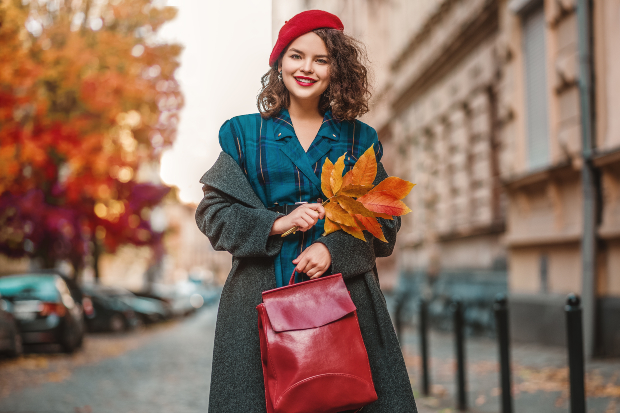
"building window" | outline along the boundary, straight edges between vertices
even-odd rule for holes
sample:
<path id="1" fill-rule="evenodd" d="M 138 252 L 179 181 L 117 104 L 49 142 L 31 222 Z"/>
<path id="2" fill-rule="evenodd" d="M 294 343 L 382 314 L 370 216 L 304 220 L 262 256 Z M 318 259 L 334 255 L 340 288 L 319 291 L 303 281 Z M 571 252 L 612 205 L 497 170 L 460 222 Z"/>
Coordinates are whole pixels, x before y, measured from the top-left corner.
<path id="1" fill-rule="evenodd" d="M 547 91 L 546 40 L 546 24 L 542 2 L 536 7 L 530 9 L 522 15 L 523 43 L 523 51 L 525 67 L 525 113 L 527 140 L 527 162 L 530 169 L 544 167 L 550 163 L 549 146 L 548 105 Z"/>

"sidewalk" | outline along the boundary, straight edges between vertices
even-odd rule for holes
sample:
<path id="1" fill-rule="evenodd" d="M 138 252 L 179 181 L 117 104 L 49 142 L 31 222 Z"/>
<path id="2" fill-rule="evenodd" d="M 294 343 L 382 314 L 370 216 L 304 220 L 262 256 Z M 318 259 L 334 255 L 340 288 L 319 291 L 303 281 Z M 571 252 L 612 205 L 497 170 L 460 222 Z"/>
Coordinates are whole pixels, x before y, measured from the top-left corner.
<path id="1" fill-rule="evenodd" d="M 513 343 L 511 348 L 514 413 L 569 413 L 568 373 L 566 349 Z M 429 337 L 429 345 L 431 396 L 421 397 L 421 363 L 419 355 L 419 336 L 413 327 L 405 327 L 403 335 L 403 352 L 420 413 L 440 412 L 445 413 L 456 412 L 455 405 L 456 388 L 454 347 L 453 336 L 445 332 L 430 332 Z M 487 338 L 466 338 L 466 368 L 467 392 L 469 411 L 476 413 L 500 413 L 500 398 L 498 352 L 495 340 Z M 604 359 L 586 363 L 586 374 L 587 411 L 594 413 L 620 413 L 620 359 Z"/>

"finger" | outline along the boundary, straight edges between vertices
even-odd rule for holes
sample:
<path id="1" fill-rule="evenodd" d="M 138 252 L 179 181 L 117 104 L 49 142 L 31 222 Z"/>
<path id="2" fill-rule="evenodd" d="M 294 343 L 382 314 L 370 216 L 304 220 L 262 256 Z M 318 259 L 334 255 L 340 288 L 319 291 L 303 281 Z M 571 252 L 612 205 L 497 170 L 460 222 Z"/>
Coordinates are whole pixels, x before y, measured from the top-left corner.
<path id="1" fill-rule="evenodd" d="M 323 219 L 325 216 L 325 210 L 323 206 L 321 205 L 320 204 L 320 208 L 316 210 L 319 214 L 320 219 Z"/>
<path id="2" fill-rule="evenodd" d="M 320 216 L 319 212 L 316 211 L 311 209 L 308 209 L 302 212 L 305 212 L 303 213 L 314 218 L 316 217 L 318 220 L 319 214 Z"/>
<path id="3" fill-rule="evenodd" d="M 302 217 L 307 218 L 311 220 L 311 225 L 313 225 L 318 221 L 319 217 L 319 216 L 318 212 L 311 210 L 305 210 L 307 211 L 303 211 L 303 214 L 300 216 Z"/>
<path id="4" fill-rule="evenodd" d="M 295 264 L 299 263 L 300 260 L 307 255 L 307 253 L 308 249 L 306 249 L 296 258 L 291 262 Z"/>
<path id="5" fill-rule="evenodd" d="M 315 223 L 315 221 L 310 217 L 305 215 L 301 217 L 302 223 L 304 225 L 306 230 L 313 226 Z"/>
<path id="6" fill-rule="evenodd" d="M 318 203 L 310 203 L 308 204 L 304 204 L 305 207 L 313 210 L 317 211 L 321 208 L 323 208 L 322 204 Z"/>
<path id="7" fill-rule="evenodd" d="M 305 273 L 306 268 L 308 259 L 306 258 L 308 257 L 302 257 L 298 264 L 296 266 L 295 270 L 300 273 Z"/>
<path id="8" fill-rule="evenodd" d="M 307 275 L 318 273 L 316 272 L 322 273 L 322 272 L 324 265 L 323 261 L 321 256 L 316 254 L 310 254 L 309 256 L 308 265 L 306 269 L 307 270 L 306 274 L 309 274 Z"/>
<path id="9" fill-rule="evenodd" d="M 316 223 L 319 219 L 319 215 L 317 212 L 313 211 L 306 211 L 309 213 L 305 216 L 311 219 L 312 223 L 312 225 L 316 224 Z"/>
<path id="10" fill-rule="evenodd" d="M 319 258 L 312 249 L 310 251 L 307 256 L 307 263 L 304 271 L 307 275 L 309 273 L 313 273 L 318 269 L 320 269 L 318 262 L 319 262 Z"/>
<path id="11" fill-rule="evenodd" d="M 299 230 L 303 230 L 302 231 L 306 229 L 307 223 L 303 218 L 303 217 L 298 216 L 292 218 L 292 222 L 294 226 L 298 227 Z"/>
<path id="12" fill-rule="evenodd" d="M 319 267 L 315 267 L 314 269 L 310 271 L 313 274 L 307 273 L 307 275 L 312 279 L 313 279 L 321 277 L 325 272 L 327 268 Z"/>
<path id="13" fill-rule="evenodd" d="M 307 276 L 312 279 L 321 271 L 316 267 L 314 267 L 306 272 Z"/>

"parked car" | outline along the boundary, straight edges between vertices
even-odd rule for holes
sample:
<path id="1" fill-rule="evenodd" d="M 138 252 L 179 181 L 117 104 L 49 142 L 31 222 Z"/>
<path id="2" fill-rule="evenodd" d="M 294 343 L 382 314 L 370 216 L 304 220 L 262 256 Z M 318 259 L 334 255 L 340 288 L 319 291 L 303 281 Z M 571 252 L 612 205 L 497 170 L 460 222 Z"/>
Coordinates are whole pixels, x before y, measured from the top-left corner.
<path id="1" fill-rule="evenodd" d="M 93 292 L 93 297 L 97 296 L 117 301 L 129 307 L 143 323 L 151 323 L 161 321 L 169 318 L 169 314 L 165 307 L 159 300 L 145 297 L 139 297 L 128 290 L 119 287 L 99 286 L 90 286 L 87 291 Z"/>
<path id="2" fill-rule="evenodd" d="M 91 315 L 85 316 L 86 324 L 89 331 L 109 331 L 118 332 L 133 329 L 142 324 L 141 320 L 132 308 L 127 304 L 116 297 L 107 295 L 99 292 L 91 286 L 83 287 L 83 291 L 88 295 L 92 303 L 93 311 Z"/>
<path id="3" fill-rule="evenodd" d="M 65 352 L 73 352 L 82 345 L 85 329 L 83 303 L 84 298 L 81 292 L 74 284 L 58 273 L 41 271 L 37 272 L 0 277 L 0 293 L 4 299 L 11 302 L 14 316 L 17 321 L 22 338 L 23 344 L 46 343 L 59 343 Z"/>
<path id="4" fill-rule="evenodd" d="M 16 321 L 12 313 L 12 305 L 9 301 L 4 299 L 0 295 L 0 353 L 4 353 L 11 357 L 16 357 L 20 355 L 23 350 L 21 333 L 20 332 Z"/>
<path id="5" fill-rule="evenodd" d="M 174 316 L 172 306 L 172 301 L 167 297 L 163 297 L 156 294 L 152 292 L 140 291 L 131 291 L 135 296 L 145 298 L 156 300 L 160 304 L 164 310 L 166 319 L 172 318 Z"/>
<path id="6" fill-rule="evenodd" d="M 196 293 L 196 288 L 195 284 L 188 282 L 180 282 L 174 285 L 170 284 L 153 283 L 152 288 L 152 294 L 161 297 L 169 302 L 171 306 L 173 314 L 176 316 L 186 316 L 196 311 L 197 307 L 193 305 L 191 298 L 194 293 Z"/>
<path id="7" fill-rule="evenodd" d="M 222 287 L 218 286 L 211 283 L 206 283 L 201 280 L 197 280 L 191 278 L 187 281 L 193 283 L 196 287 L 196 292 L 193 294 L 199 294 L 203 299 L 203 306 L 208 306 L 213 304 L 217 302 L 221 294 Z M 195 304 L 192 302 L 193 306 Z"/>

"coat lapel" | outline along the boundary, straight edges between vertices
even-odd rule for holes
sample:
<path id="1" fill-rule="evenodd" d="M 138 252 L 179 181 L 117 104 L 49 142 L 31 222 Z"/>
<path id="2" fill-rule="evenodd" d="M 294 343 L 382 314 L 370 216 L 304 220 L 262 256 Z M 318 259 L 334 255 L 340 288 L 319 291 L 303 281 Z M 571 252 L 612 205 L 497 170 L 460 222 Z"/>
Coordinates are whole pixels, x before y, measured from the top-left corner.
<path id="1" fill-rule="evenodd" d="M 253 190 L 244 173 L 234 159 L 229 155 L 222 151 L 213 166 L 201 177 L 200 182 L 221 192 L 236 199 L 239 202 L 254 208 L 266 208 Z"/>
<path id="2" fill-rule="evenodd" d="M 314 165 L 318 161 L 326 154 L 331 150 L 332 146 L 331 141 L 323 137 L 317 144 L 310 148 L 307 154 L 308 161 L 310 165 Z M 334 162 L 336 161 L 332 160 Z"/>

